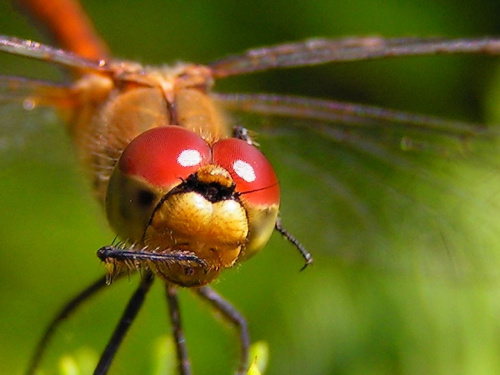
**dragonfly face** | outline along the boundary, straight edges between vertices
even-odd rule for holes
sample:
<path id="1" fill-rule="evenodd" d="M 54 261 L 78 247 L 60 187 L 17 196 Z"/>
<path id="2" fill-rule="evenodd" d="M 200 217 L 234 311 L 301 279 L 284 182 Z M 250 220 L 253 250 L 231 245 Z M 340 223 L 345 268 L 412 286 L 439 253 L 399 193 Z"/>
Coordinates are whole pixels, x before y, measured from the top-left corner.
<path id="1" fill-rule="evenodd" d="M 478 239 L 469 234 L 476 231 L 470 227 L 465 227 L 458 216 L 466 214 L 467 209 L 460 211 L 463 207 L 455 202 L 466 202 L 469 208 L 474 201 L 469 195 L 461 200 L 457 196 L 450 198 L 453 202 L 449 211 L 439 209 L 440 205 L 429 207 L 425 194 L 431 191 L 443 191 L 440 186 L 429 184 L 420 178 L 422 174 L 411 168 L 409 173 L 398 179 L 398 171 L 405 171 L 405 166 L 395 167 L 395 163 L 379 164 L 367 153 L 364 158 L 352 160 L 353 153 L 342 148 L 334 154 L 330 151 L 333 144 L 322 135 L 306 133 L 296 128 L 290 128 L 280 119 L 276 119 L 279 125 L 269 129 L 270 139 L 262 130 L 271 124 L 271 120 L 253 122 L 254 118 L 247 116 L 236 116 L 237 121 L 260 134 L 257 142 L 261 144 L 265 152 L 276 167 L 284 192 L 282 214 L 285 221 L 301 239 L 320 255 L 323 266 L 316 266 L 314 274 L 307 273 L 299 275 L 295 272 L 297 265 L 297 258 L 285 256 L 290 250 L 286 248 L 275 250 L 281 246 L 279 238 L 274 240 L 266 251 L 247 264 L 236 274 L 231 273 L 223 278 L 223 286 L 229 288 L 231 283 L 239 285 L 234 290 L 231 297 L 249 315 L 253 325 L 264 332 L 261 337 L 269 337 L 266 332 L 271 332 L 270 338 L 273 355 L 272 359 L 280 362 L 276 366 L 283 370 L 300 368 L 303 359 L 309 364 L 308 357 L 316 352 L 321 353 L 319 363 L 328 362 L 342 348 L 349 348 L 349 343 L 357 341 L 346 336 L 355 336 L 356 329 L 350 329 L 349 323 L 363 327 L 358 340 L 366 339 L 366 344 L 359 344 L 358 349 L 370 350 L 370 343 L 381 342 L 383 334 L 377 334 L 376 326 L 383 330 L 392 325 L 399 318 L 403 321 L 398 327 L 413 327 L 417 333 L 410 334 L 405 329 L 400 331 L 408 340 L 413 339 L 425 346 L 436 348 L 436 343 L 430 338 L 426 340 L 420 330 L 424 331 L 433 324 L 433 320 L 424 311 L 429 307 L 433 312 L 430 316 L 439 315 L 439 290 L 435 291 L 433 295 L 422 301 L 421 290 L 418 282 L 408 282 L 409 276 L 403 276 L 403 281 L 393 274 L 381 272 L 381 278 L 377 267 L 379 256 L 382 260 L 382 269 L 391 267 L 391 259 L 379 254 L 403 254 L 404 250 L 411 249 L 415 255 L 421 249 L 434 244 L 441 255 L 449 246 L 452 251 L 457 247 L 467 250 L 472 246 L 459 244 L 457 237 L 467 238 L 469 242 L 479 244 Z M 71 199 L 65 196 L 66 188 L 58 187 L 58 199 L 50 204 L 38 201 L 42 193 L 28 193 L 36 188 L 8 188 L 4 186 L 6 190 L 4 196 L 10 196 L 11 192 L 18 190 L 28 195 L 14 199 L 21 207 L 26 204 L 25 212 L 34 212 L 33 203 L 37 201 L 44 213 L 55 209 L 60 215 L 59 221 L 68 221 L 66 237 L 54 231 L 60 224 L 52 224 L 42 229 L 44 224 L 34 224 L 31 228 L 39 225 L 38 229 L 30 229 L 24 237 L 28 237 L 31 232 L 41 239 L 32 242 L 42 242 L 39 252 L 50 259 L 41 260 L 44 269 L 51 270 L 50 275 L 60 271 L 56 269 L 61 267 L 61 278 L 68 281 L 68 286 L 64 285 L 66 297 L 90 280 L 102 270 L 96 268 L 94 250 L 104 244 L 109 242 L 112 235 L 108 233 L 102 233 L 104 225 L 89 224 L 90 229 L 82 227 L 80 218 L 99 216 L 98 209 L 79 195 L 86 195 L 72 185 L 68 188 Z M 392 71 L 396 65 L 413 65 L 411 61 L 392 63 L 389 68 L 384 68 L 383 63 L 375 63 L 376 69 L 387 70 L 383 73 L 359 73 L 367 70 L 358 63 L 358 73 L 343 73 L 354 81 L 355 88 L 369 75 L 378 75 L 380 80 L 398 82 L 386 89 L 378 87 L 378 96 L 373 102 L 382 103 L 387 92 L 398 90 L 400 86 L 410 86 L 409 93 L 404 92 L 395 95 L 401 97 L 385 105 L 399 108 L 439 114 L 446 117 L 462 118 L 463 109 L 436 109 L 435 105 L 456 101 L 462 104 L 467 101 L 458 99 L 463 95 L 457 87 L 461 87 L 462 83 L 455 83 L 454 89 L 449 89 L 449 83 L 443 83 L 438 88 L 430 87 L 418 96 L 424 97 L 424 104 L 407 102 L 408 97 L 417 96 L 411 93 L 411 86 L 418 89 L 419 83 L 411 83 L 406 80 L 407 75 L 397 78 L 392 78 L 397 75 Z M 273 81 L 269 83 L 261 81 L 258 76 L 252 75 L 252 80 L 259 79 L 260 83 L 247 82 L 244 76 L 239 91 L 263 91 L 263 87 L 272 92 L 291 92 L 329 98 L 335 97 L 329 88 L 338 84 L 317 84 L 326 80 L 325 76 L 318 77 L 312 68 L 305 76 L 304 81 L 298 80 L 302 87 L 296 89 L 282 88 L 274 85 L 279 74 L 270 74 Z M 168 45 L 168 53 L 172 50 L 172 58 L 165 56 L 164 50 L 160 53 L 153 52 L 149 55 L 141 50 L 127 51 L 120 46 L 113 49 L 118 56 L 134 58 L 139 55 L 142 61 L 158 63 L 172 61 L 180 57 L 176 51 L 184 51 L 183 47 L 193 42 L 190 37 L 191 42 L 184 40 L 178 48 L 172 45 L 168 39 L 157 44 Z M 220 41 L 210 48 L 202 45 L 197 46 L 200 52 L 192 52 L 194 57 L 188 60 L 205 62 L 211 60 L 206 54 L 206 49 L 214 49 L 210 53 L 213 58 L 223 56 L 229 52 L 237 52 L 253 46 L 272 44 L 277 41 L 264 38 L 258 41 L 246 42 L 238 46 L 232 46 L 220 51 L 218 45 L 225 44 Z M 274 304 L 266 300 L 261 288 L 254 288 L 253 283 L 256 279 L 264 285 L 271 285 L 265 289 L 278 288 L 276 294 L 289 293 L 296 297 L 293 302 L 283 302 L 283 310 L 290 311 L 277 313 L 279 317 L 273 317 Z M 355 266 L 339 270 L 336 264 L 338 258 L 334 261 L 320 254 L 345 253 L 341 259 L 374 257 L 374 269 L 366 271 Z M 280 41 L 299 39 L 313 35 L 344 35 L 373 33 L 386 34 L 383 30 L 373 28 L 362 32 L 350 29 L 342 33 L 325 30 L 304 31 L 303 35 L 296 35 L 284 38 Z M 88 264 L 88 272 L 84 270 L 77 272 L 89 276 L 79 281 L 72 278 L 76 272 L 72 260 L 75 254 L 67 254 L 64 250 L 68 248 L 69 243 L 72 252 L 77 253 L 82 262 Z M 393 308 L 388 307 L 393 301 L 401 301 L 397 296 L 404 293 L 403 289 L 417 305 L 412 315 L 407 310 L 403 302 L 397 302 Z M 32 249 L 35 244 L 24 238 L 21 247 L 18 242 L 20 235 L 18 234 L 6 242 L 13 248 Z M 429 76 L 436 79 L 446 75 L 442 73 L 427 73 L 426 69 L 419 66 L 410 75 L 417 71 L 420 77 L 417 81 L 423 80 L 422 76 Z M 450 309 L 457 302 L 459 311 L 465 311 L 460 302 L 467 303 L 469 296 L 461 295 L 444 307 Z M 282 335 L 287 325 L 295 327 L 288 334 L 293 342 L 293 346 L 283 343 Z M 372 353 L 378 353 L 376 361 L 387 365 L 391 363 L 387 353 L 380 353 L 372 348 Z M 82 202 L 76 212 L 72 212 L 70 221 L 65 214 L 72 205 L 72 201 Z M 54 187 L 46 182 L 39 182 L 39 187 L 48 192 L 43 196 L 51 196 Z M 230 87 L 235 80 L 225 84 L 223 79 L 216 83 L 216 88 L 230 92 Z M 99 343 L 104 343 L 114 321 L 114 316 L 105 328 Z M 60 173 L 51 161 L 45 175 L 53 171 L 52 180 L 55 180 Z M 297 348 L 300 359 L 290 359 L 288 351 L 290 347 Z M 256 305 L 259 310 L 256 314 L 271 317 L 254 322 L 253 312 Z M 26 272 L 35 274 L 33 260 L 25 262 Z M 292 80 L 297 72 L 286 70 L 283 74 L 288 81 Z M 458 32 L 444 32 L 432 28 L 427 34 L 458 34 Z M 12 212 L 18 212 L 18 208 L 9 212 L 4 222 L 13 221 L 16 216 Z M 22 185 L 27 185 L 33 177 L 27 181 L 24 177 L 15 177 L 13 184 L 23 180 Z M 415 347 L 409 344 L 400 346 L 400 350 L 405 353 L 411 353 L 410 347 Z M 399 30 L 391 34 L 419 34 L 412 30 Z M 430 99 L 431 92 L 437 92 L 448 98 Z M 457 219 L 460 223 L 450 222 L 453 210 L 458 210 Z M 413 153 L 423 158 L 432 159 L 437 153 L 424 154 Z M 33 297 L 38 304 L 42 304 L 44 298 L 52 299 L 57 297 Z M 431 289 L 441 281 L 431 277 Z M 391 282 L 404 284 L 398 289 L 394 286 L 387 286 Z M 17 223 L 18 228 L 24 225 L 24 214 Z M 335 160 L 335 173 L 331 174 L 331 160 Z M 480 220 L 469 220 L 489 223 L 487 214 Z M 370 311 L 365 320 L 360 317 L 362 311 Z M 452 321 L 457 322 L 455 312 L 449 311 Z M 213 357 L 225 356 L 232 358 L 233 356 L 218 352 Z M 373 88 L 368 87 L 366 97 L 377 90 Z M 162 305 L 151 308 L 163 314 Z M 385 189 L 386 184 L 397 188 L 391 192 Z M 458 192 L 468 191 L 468 187 L 457 187 Z M 36 294 L 46 292 L 35 285 Z M 328 364 L 318 364 L 325 373 Z M 331 67 L 325 74 L 330 75 L 337 67 Z M 448 96 L 443 91 L 452 90 L 456 93 Z M 305 329 L 296 328 L 300 322 L 306 325 Z M 5 32 L 25 37 L 25 33 Z M 440 65 L 442 58 L 429 64 Z M 341 77 L 339 86 L 348 85 Z M 499 34 L 492 31 L 485 31 L 481 34 Z M 13 176 L 14 167 L 8 171 L 8 176 Z M 40 326 L 32 322 L 34 329 L 41 330 Z M 57 250 L 54 255 L 49 255 L 52 247 Z M 32 70 L 24 75 L 37 76 Z M 443 297 L 451 295 L 443 290 L 441 296 Z M 34 169 L 31 164 L 25 167 L 28 171 Z M 381 317 L 387 317 L 392 323 L 385 322 Z M 304 373 L 319 373 L 312 370 L 305 370 Z M 324 74 L 327 69 L 319 68 L 318 71 Z M 456 150 L 456 145 L 452 144 L 452 155 Z M 53 285 L 52 290 L 60 285 L 59 281 Z M 48 142 L 47 152 L 51 152 L 52 148 Z M 367 178 L 371 179 L 372 183 L 363 183 Z M 446 337 L 454 337 L 452 333 L 445 333 Z M 43 320 L 47 320 L 50 315 L 48 311 Z M 259 269 L 262 274 L 258 276 L 254 273 Z M 468 340 L 475 343 L 473 334 Z M 432 173 L 430 181 L 437 181 Z M 419 328 L 416 321 L 420 322 L 424 328 Z M 379 172 L 383 174 L 382 180 L 373 177 L 380 177 Z M 364 297 L 371 296 L 376 303 Z M 137 43 L 138 48 L 147 43 Z M 472 210 L 482 210 L 479 205 Z M 361 172 L 357 172 L 356 166 L 361 167 Z M 20 125 L 22 129 L 26 125 L 23 121 Z M 366 205 L 367 200 L 376 203 Z M 314 285 L 322 285 L 322 291 Z M 28 155 L 25 150 L 19 155 Z M 99 232 L 99 236 L 94 236 L 93 232 Z M 123 38 L 128 42 L 130 35 Z M 336 12 L 322 12 L 329 15 Z M 343 66 L 337 69 L 345 72 Z M 217 34 L 212 38 L 216 39 L 221 34 Z M 270 30 L 269 35 L 277 35 Z M 184 60 L 191 56 L 181 56 Z M 387 180 L 391 175 L 395 180 Z M 99 303 L 99 308 L 107 301 Z M 216 327 L 210 332 L 218 332 Z M 387 227 L 389 222 L 393 223 L 391 227 Z M 440 197 L 449 195 L 444 192 Z M 422 65 L 419 59 L 416 65 Z M 477 312 L 477 310 L 471 307 L 471 311 Z M 157 324 L 163 324 L 159 318 Z M 23 118 L 26 113 L 19 113 Z M 302 331 L 309 331 L 310 336 Z M 360 358 L 358 363 L 365 363 Z M 395 215 L 399 220 L 393 221 Z M 146 342 L 150 336 L 145 335 Z M 310 339 L 319 337 L 318 341 Z M 470 34 L 465 31 L 459 34 Z M 27 329 L 18 326 L 19 330 Z M 332 347 L 337 340 L 341 341 Z M 35 178 L 39 174 L 35 170 Z M 17 257 L 11 261 L 19 261 Z M 231 43 L 229 36 L 226 41 Z M 61 266 L 55 267 L 54 262 Z M 279 269 L 285 267 L 285 272 Z M 403 273 L 407 275 L 406 267 Z M 350 373 L 347 368 L 344 373 Z M 442 233 L 444 239 L 439 238 Z M 318 361 L 312 359 L 310 363 Z M 116 36 L 115 40 L 122 39 Z M 404 225 L 407 220 L 410 224 Z M 114 294 L 111 290 L 108 295 Z M 418 68 L 424 69 L 422 73 Z M 34 116 L 28 112 L 29 117 Z M 463 180 L 468 178 L 465 174 Z M 444 181 L 457 181 L 452 179 Z M 423 290 L 430 287 L 426 285 Z M 135 347 L 142 346 L 130 344 Z M 15 280 L 20 280 L 18 275 Z M 422 348 L 421 353 L 426 353 Z M 11 275 L 10 271 L 5 275 Z M 11 294 L 6 295 L 11 298 Z"/>

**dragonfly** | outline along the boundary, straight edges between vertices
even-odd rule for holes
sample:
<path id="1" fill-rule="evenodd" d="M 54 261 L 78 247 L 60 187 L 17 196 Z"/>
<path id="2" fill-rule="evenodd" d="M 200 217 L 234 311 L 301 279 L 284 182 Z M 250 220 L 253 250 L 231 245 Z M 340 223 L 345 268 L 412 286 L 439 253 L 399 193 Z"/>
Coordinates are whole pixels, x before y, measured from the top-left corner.
<path id="1" fill-rule="evenodd" d="M 201 92 L 209 92 L 216 104 L 238 114 L 252 112 L 259 117 L 272 118 L 277 126 L 266 122 L 260 127 L 276 139 L 288 140 L 292 135 L 313 133 L 325 142 L 339 146 L 338 157 L 351 152 L 412 175 L 429 155 L 447 158 L 448 152 L 467 153 L 476 141 L 487 143 L 495 135 L 481 125 L 442 120 L 372 107 L 292 96 L 261 94 L 215 94 L 210 91 L 211 82 L 228 77 L 287 67 L 398 56 L 441 53 L 498 54 L 498 39 L 449 40 L 431 39 L 387 39 L 376 37 L 338 39 L 317 39 L 271 47 L 260 48 L 218 60 L 205 66 L 191 65 L 180 66 L 170 75 Z M 108 280 L 138 268 L 144 273 L 140 286 L 133 301 L 142 298 L 149 286 L 151 272 L 167 283 L 169 303 L 173 317 L 179 314 L 173 285 L 192 286 L 202 298 L 213 301 L 216 307 L 241 327 L 242 351 L 237 372 L 246 373 L 248 353 L 248 339 L 244 320 L 208 287 L 200 286 L 216 277 L 207 267 L 207 261 L 185 249 L 165 255 L 147 252 L 142 240 L 130 241 L 132 227 L 119 223 L 125 219 L 113 217 L 117 213 L 112 199 L 122 199 L 116 190 L 108 188 L 112 166 L 96 161 L 96 155 L 116 164 L 126 150 L 133 154 L 128 147 L 146 138 L 129 137 L 124 140 L 118 139 L 119 146 L 110 144 L 111 137 L 106 136 L 105 150 L 87 150 L 89 139 L 97 133 L 86 128 L 88 121 L 81 121 L 82 133 L 74 137 L 85 164 L 94 168 L 90 175 L 98 200 L 108 205 L 108 217 L 124 243 L 114 247 L 104 246 L 98 253 L 109 271 Z M 4 52 L 60 64 L 77 77 L 73 83 L 51 83 L 13 77 L 3 77 L 4 93 L 8 100 L 18 100 L 28 107 L 54 106 L 63 113 L 76 113 L 78 88 L 102 89 L 99 83 L 81 77 L 110 79 L 113 89 L 118 94 L 146 87 L 161 87 L 167 108 L 179 106 L 168 87 L 174 85 L 169 80 L 152 83 L 149 79 L 160 72 L 159 68 L 149 70 L 140 65 L 109 57 L 105 47 L 100 47 L 89 55 L 63 43 L 64 51 L 33 42 L 4 36 L 1 41 Z M 247 133 L 251 128 L 236 126 L 230 135 L 203 135 L 204 130 L 196 129 L 213 147 L 211 138 L 238 138 L 253 150 L 261 140 Z M 350 197 L 352 193 L 337 186 L 336 176 L 326 174 L 323 183 L 345 197 L 355 215 L 364 216 L 365 208 Z M 120 341 L 126 330 L 118 330 L 100 360 L 96 373 L 105 373 L 117 349 L 116 340 Z M 174 320 L 175 333 L 181 373 L 191 373 L 179 322 Z M 282 228 L 276 216 L 272 216 L 273 227 L 297 245 L 308 263 L 311 258 L 301 245 Z M 104 278 L 76 297 L 78 301 L 104 286 Z M 320 167 L 328 171 L 332 169 L 331 160 L 320 160 Z M 299 170 L 311 166 L 299 159 L 293 166 Z M 171 277 L 190 277 L 195 273 L 194 286 L 190 281 L 175 279 Z M 111 186 L 117 186 L 124 177 L 111 177 Z M 271 190 L 277 186 L 276 181 L 256 190 Z M 182 272 L 170 272 L 175 263 L 182 264 Z M 136 133 L 153 134 L 147 130 L 155 126 L 148 125 Z M 39 349 L 30 368 L 35 367 L 41 354 Z M 198 271 L 211 279 L 201 280 Z M 92 46 L 95 42 L 86 41 L 83 46 Z M 280 126 L 284 118 L 290 126 Z M 44 339 L 38 348 L 46 348 Z M 165 270 L 155 264 L 168 265 Z M 53 334 L 52 325 L 47 334 Z M 104 94 L 106 101 L 111 94 Z M 91 145 L 101 143 L 94 140 Z M 122 323 L 131 316 L 126 315 Z"/>

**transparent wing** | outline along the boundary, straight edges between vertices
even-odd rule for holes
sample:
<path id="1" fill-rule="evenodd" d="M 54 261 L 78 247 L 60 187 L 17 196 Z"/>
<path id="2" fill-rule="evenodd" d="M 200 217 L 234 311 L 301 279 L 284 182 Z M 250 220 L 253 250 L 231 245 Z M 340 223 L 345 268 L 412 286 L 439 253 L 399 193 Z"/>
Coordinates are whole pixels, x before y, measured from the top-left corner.
<path id="1" fill-rule="evenodd" d="M 34 144 L 42 142 L 53 131 L 62 133 L 61 122 L 58 118 L 55 110 L 63 110 L 75 104 L 71 86 L 66 84 L 21 77 L 5 76 L 0 75 L 0 111 L 2 122 L 0 129 L 0 148 L 2 164 L 17 157 L 22 157 L 22 152 Z M 75 72 L 80 73 L 84 71 L 103 72 L 109 72 L 106 61 L 85 59 L 73 53 L 36 42 L 7 36 L 0 35 L 0 52 L 58 64 Z M 48 154 L 42 158 L 56 159 Z"/>
<path id="2" fill-rule="evenodd" d="M 480 273 L 496 274 L 496 270 L 488 269 L 494 253 L 487 243 L 493 234 L 477 229 L 477 223 L 485 223 L 484 228 L 491 228 L 498 205 L 490 195 L 495 177 L 498 173 L 497 150 L 497 129 L 475 124 L 453 121 L 350 103 L 343 103 L 307 98 L 262 94 L 220 94 L 215 97 L 225 107 L 235 112 L 236 123 L 257 131 L 257 141 L 278 170 L 284 197 L 281 211 L 284 224 L 299 238 L 314 238 L 315 242 L 305 245 L 314 255 L 320 253 L 337 255 L 342 259 L 386 268 L 410 270 L 416 266 L 420 271 L 451 274 L 463 276 Z"/>
<path id="3" fill-rule="evenodd" d="M 54 107 L 63 107 L 65 102 L 69 102 L 72 98 L 71 87 L 65 84 L 27 78 L 23 77 L 5 76 L 0 76 L 0 103 L 14 103 L 12 102 L 22 103 L 26 109 L 41 104 L 46 105 L 50 105 Z"/>
<path id="4" fill-rule="evenodd" d="M 313 245 L 304 244 L 313 252 L 338 255 L 341 259 L 385 268 L 409 270 L 414 267 L 435 274 L 478 275 L 495 275 L 495 232 L 499 229 L 495 219 L 499 203 L 492 196 L 498 173 L 496 130 L 487 130 L 482 126 L 348 103 L 271 95 L 233 95 L 219 98 L 225 106 L 238 112 L 237 121 L 261 133 L 258 140 L 279 171 L 285 196 L 282 207 L 283 221 L 300 238 L 314 238 Z M 395 57 L 440 54 L 498 54 L 499 40 L 494 38 L 472 39 L 406 38 L 386 39 L 377 37 L 312 40 L 254 49 L 213 62 L 210 66 L 217 78 L 287 67 L 307 66 L 332 62 L 368 60 Z M 287 193 L 293 208 L 287 207 Z M 242 115 L 253 111 L 257 116 Z"/>
<path id="5" fill-rule="evenodd" d="M 377 37 L 353 37 L 338 39 L 311 39 L 304 41 L 248 50 L 244 54 L 232 55 L 209 64 L 214 73 L 214 77 L 224 77 L 279 68 L 306 66 L 335 62 L 367 60 L 394 57 L 439 54 L 498 54 L 500 50 L 500 40 L 494 38 L 472 39 L 414 38 L 397 38 L 389 39 Z"/>
<path id="6" fill-rule="evenodd" d="M 0 51 L 16 55 L 23 56 L 40 60 L 49 61 L 52 63 L 57 63 L 69 68 L 75 68 L 79 70 L 108 71 L 107 70 L 106 60 L 92 60 L 83 58 L 70 52 L 45 45 L 38 42 L 16 38 L 8 36 L 0 35 Z"/>
<path id="7" fill-rule="evenodd" d="M 33 155 L 33 151 L 42 149 L 41 144 L 49 145 L 64 136 L 65 128 L 57 112 L 74 105 L 71 87 L 64 84 L 18 77 L 6 76 L 0 76 L 0 117 L 2 121 L 0 127 L 0 162 L 3 167 L 21 158 L 32 157 L 58 164 L 68 158 L 60 158 L 60 148 L 54 148 L 54 152 Z"/>

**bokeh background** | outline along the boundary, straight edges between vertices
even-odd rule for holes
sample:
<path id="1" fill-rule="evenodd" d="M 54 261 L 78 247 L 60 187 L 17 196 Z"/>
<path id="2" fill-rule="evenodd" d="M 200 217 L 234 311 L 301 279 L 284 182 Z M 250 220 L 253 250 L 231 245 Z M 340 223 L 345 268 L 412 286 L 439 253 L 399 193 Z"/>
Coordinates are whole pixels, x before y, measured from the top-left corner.
<path id="1" fill-rule="evenodd" d="M 263 137 L 261 145 L 277 168 L 283 186 L 282 213 L 284 224 L 314 255 L 316 263 L 300 274 L 301 259 L 296 250 L 275 234 L 262 254 L 226 273 L 213 285 L 247 316 L 253 340 L 266 340 L 270 347 L 269 374 L 491 374 L 500 372 L 500 301 L 498 196 L 500 188 L 494 148 L 482 150 L 472 164 L 462 166 L 465 156 L 453 154 L 429 165 L 428 180 L 410 170 L 400 178 L 391 167 L 387 173 L 366 161 L 358 170 L 346 171 L 357 197 L 373 210 L 360 225 L 315 173 L 334 169 L 327 142 L 303 136 L 278 147 Z M 65 301 L 105 272 L 94 252 L 114 239 L 77 166 L 63 128 L 51 111 L 22 112 L 13 104 L 0 108 L 0 374 L 21 374 L 47 322 Z M 128 1 L 84 1 L 89 14 L 116 56 L 151 64 L 185 61 L 205 62 L 250 48 L 318 36 L 336 37 L 355 35 L 411 36 L 471 36 L 500 35 L 500 4 L 493 1 L 301 1 Z M 495 84 L 499 57 L 451 57 L 412 58 L 364 63 L 349 63 L 230 78 L 216 87 L 222 91 L 275 92 L 352 101 L 470 121 L 493 123 L 496 109 Z M 136 275 L 115 285 L 85 305 L 60 328 L 44 362 L 44 374 L 56 374 L 60 358 L 83 349 L 100 353 L 138 280 Z M 181 299 L 184 324 L 195 374 L 229 374 L 236 361 L 237 349 L 233 333 L 214 318 L 207 307 L 184 290 Z M 170 332 L 161 283 L 157 282 L 115 361 L 111 374 L 153 374 L 155 341 Z M 25 59 L 0 56 L 0 73 L 60 80 L 58 69 Z M 44 40 L 33 24 L 4 1 L 0 2 L 0 33 Z M 305 161 L 293 167 L 291 146 L 296 147 L 301 159 L 324 164 L 307 174 Z M 406 195 L 391 194 L 391 186 Z M 370 181 L 374 174 L 383 183 Z"/>

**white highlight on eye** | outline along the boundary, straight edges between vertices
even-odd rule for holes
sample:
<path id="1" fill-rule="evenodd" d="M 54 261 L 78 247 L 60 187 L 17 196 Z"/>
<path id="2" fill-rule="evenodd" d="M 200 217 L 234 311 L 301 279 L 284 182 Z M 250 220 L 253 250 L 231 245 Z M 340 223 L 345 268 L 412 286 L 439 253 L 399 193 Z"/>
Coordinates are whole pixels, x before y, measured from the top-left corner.
<path id="1" fill-rule="evenodd" d="M 178 164 L 184 167 L 194 166 L 199 164 L 201 162 L 202 158 L 200 152 L 197 150 L 191 149 L 187 149 L 189 150 L 185 150 L 180 153 L 177 159 Z"/>
<path id="2" fill-rule="evenodd" d="M 256 180 L 256 177 L 254 169 L 251 165 L 246 162 L 242 160 L 236 160 L 233 164 L 233 168 L 237 175 L 241 177 L 244 180 L 248 182 L 252 182 Z"/>

